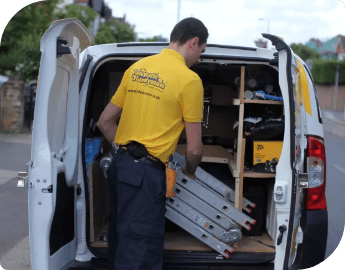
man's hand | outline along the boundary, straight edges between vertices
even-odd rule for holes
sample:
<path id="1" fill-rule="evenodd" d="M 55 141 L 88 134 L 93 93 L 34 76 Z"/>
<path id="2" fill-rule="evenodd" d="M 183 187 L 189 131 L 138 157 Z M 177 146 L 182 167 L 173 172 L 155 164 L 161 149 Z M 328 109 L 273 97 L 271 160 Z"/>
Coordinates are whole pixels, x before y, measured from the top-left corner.
<path id="1" fill-rule="evenodd" d="M 190 178 L 195 180 L 196 178 L 195 173 L 193 174 L 189 174 L 186 170 L 186 168 L 183 168 L 183 174 Z"/>

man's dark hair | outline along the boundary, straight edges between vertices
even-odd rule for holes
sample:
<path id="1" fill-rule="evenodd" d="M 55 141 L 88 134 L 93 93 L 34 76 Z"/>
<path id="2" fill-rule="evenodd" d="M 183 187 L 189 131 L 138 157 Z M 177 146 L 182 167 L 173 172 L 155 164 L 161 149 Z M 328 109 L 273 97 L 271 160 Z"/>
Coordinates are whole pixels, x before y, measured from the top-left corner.
<path id="1" fill-rule="evenodd" d="M 170 40 L 170 42 L 177 42 L 181 45 L 188 41 L 189 40 L 195 37 L 199 37 L 199 46 L 207 41 L 208 35 L 209 37 L 208 31 L 204 24 L 199 20 L 195 18 L 191 17 L 190 18 L 186 18 L 177 23 L 171 33 Z"/>

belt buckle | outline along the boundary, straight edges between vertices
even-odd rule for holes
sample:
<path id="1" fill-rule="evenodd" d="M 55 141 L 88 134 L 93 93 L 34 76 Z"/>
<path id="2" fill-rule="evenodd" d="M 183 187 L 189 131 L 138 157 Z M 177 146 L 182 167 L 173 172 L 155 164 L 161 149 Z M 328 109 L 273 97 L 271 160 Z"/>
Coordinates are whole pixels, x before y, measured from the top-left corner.
<path id="1" fill-rule="evenodd" d="M 118 152 L 119 148 L 119 146 L 114 143 L 116 142 L 112 142 L 112 151 L 111 151 L 113 155 L 113 156 Z"/>

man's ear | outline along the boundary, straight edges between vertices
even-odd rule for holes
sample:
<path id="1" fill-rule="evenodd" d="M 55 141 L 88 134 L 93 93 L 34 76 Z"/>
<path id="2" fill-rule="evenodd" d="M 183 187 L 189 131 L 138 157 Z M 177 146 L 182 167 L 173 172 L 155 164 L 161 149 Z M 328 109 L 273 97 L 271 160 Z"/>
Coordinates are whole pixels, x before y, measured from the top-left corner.
<path id="1" fill-rule="evenodd" d="M 193 42 L 194 46 L 199 45 L 199 39 L 200 38 L 196 37 L 194 39 L 193 37 Z"/>
<path id="2" fill-rule="evenodd" d="M 198 46 L 199 38 L 197 37 L 193 37 L 195 38 L 190 39 L 188 43 L 188 45 L 189 49 L 193 49 L 197 44 Z"/>

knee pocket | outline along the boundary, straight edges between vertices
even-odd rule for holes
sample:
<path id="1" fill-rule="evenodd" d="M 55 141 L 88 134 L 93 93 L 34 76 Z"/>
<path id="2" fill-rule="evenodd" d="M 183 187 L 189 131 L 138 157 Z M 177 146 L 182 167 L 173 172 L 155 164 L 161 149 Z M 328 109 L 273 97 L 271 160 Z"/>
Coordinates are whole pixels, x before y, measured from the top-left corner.
<path id="1" fill-rule="evenodd" d="M 165 229 L 164 224 L 160 226 L 152 224 L 139 222 L 131 222 L 131 227 L 132 237 L 128 240 L 128 245 L 130 253 L 130 260 L 146 263 L 156 263 L 162 260 L 163 255 L 164 241 L 164 233 Z"/>

